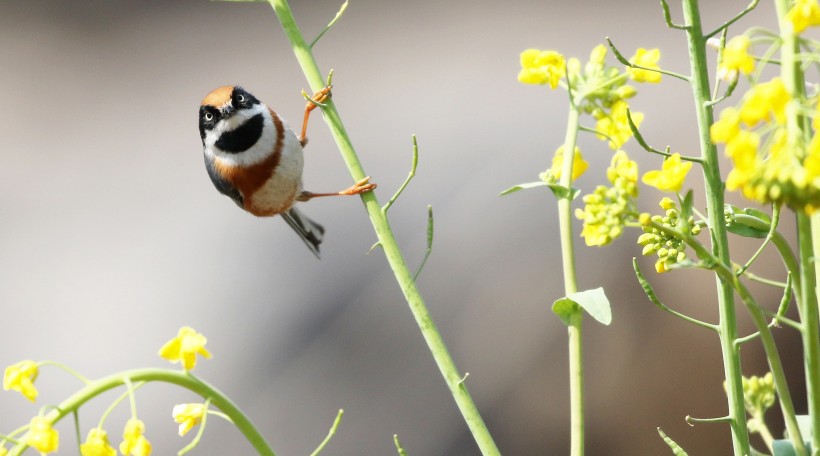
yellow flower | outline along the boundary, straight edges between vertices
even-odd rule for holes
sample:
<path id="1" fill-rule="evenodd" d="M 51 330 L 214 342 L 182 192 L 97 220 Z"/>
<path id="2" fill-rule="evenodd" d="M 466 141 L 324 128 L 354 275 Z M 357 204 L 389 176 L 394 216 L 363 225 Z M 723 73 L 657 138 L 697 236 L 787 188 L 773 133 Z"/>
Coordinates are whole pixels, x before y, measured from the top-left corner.
<path id="1" fill-rule="evenodd" d="M 144 423 L 140 420 L 131 418 L 127 422 L 123 434 L 123 441 L 119 447 L 120 452 L 125 456 L 149 456 L 152 450 L 150 442 L 145 438 L 144 434 L 145 428 Z"/>
<path id="2" fill-rule="evenodd" d="M 628 67 L 626 70 L 632 80 L 638 82 L 659 83 L 662 76 L 660 72 L 651 70 L 659 70 L 657 63 L 660 57 L 660 52 L 658 48 L 648 50 L 643 48 L 639 48 L 634 56 L 630 60 L 631 63 L 649 69 L 644 69 Z"/>
<path id="3" fill-rule="evenodd" d="M 679 153 L 675 153 L 664 160 L 661 170 L 655 170 L 645 173 L 642 180 L 645 184 L 655 187 L 662 191 L 670 191 L 677 192 L 681 190 L 683 183 L 688 172 L 692 168 L 692 163 L 682 161 Z"/>
<path id="4" fill-rule="evenodd" d="M 8 451 L 5 447 L 0 445 L 0 456 L 6 456 L 8 452 Z"/>
<path id="5" fill-rule="evenodd" d="M 179 429 L 179 435 L 183 436 L 189 432 L 192 428 L 200 423 L 204 414 L 206 413 L 206 409 L 205 404 L 190 403 L 188 404 L 179 404 L 174 406 L 172 413 L 173 418 L 175 422 L 180 424 Z"/>
<path id="6" fill-rule="evenodd" d="M 183 367 L 186 371 L 191 370 L 195 367 L 197 354 L 207 358 L 211 358 L 211 354 L 204 347 L 208 340 L 201 334 L 196 332 L 193 328 L 187 327 L 182 327 L 175 338 L 169 341 L 160 349 L 159 354 L 161 357 L 173 363 L 182 362 Z"/>
<path id="7" fill-rule="evenodd" d="M 535 49 L 529 49 L 522 52 L 520 56 L 521 69 L 518 75 L 518 80 L 523 83 L 530 84 L 549 84 L 552 89 L 556 88 L 560 79 L 565 75 L 565 61 L 563 55 L 557 52 L 549 50 L 542 51 Z"/>
<path id="8" fill-rule="evenodd" d="M 754 59 L 747 53 L 750 43 L 750 39 L 744 35 L 739 35 L 729 40 L 723 51 L 721 61 L 718 66 L 718 77 L 726 81 L 735 81 L 740 73 L 747 75 L 753 71 L 754 67 Z"/>
<path id="9" fill-rule="evenodd" d="M 740 113 L 735 107 L 729 107 L 721 111 L 719 120 L 713 123 L 713 124 L 710 128 L 710 135 L 712 142 L 716 144 L 729 142 L 740 132 Z"/>
<path id="10" fill-rule="evenodd" d="M 583 157 L 579 148 L 576 145 L 574 154 L 571 180 L 574 181 L 584 173 L 588 169 L 589 164 Z M 556 181 L 560 179 L 563 168 L 564 144 L 556 150 L 548 176 Z"/>
<path id="11" fill-rule="evenodd" d="M 28 433 L 25 438 L 25 443 L 33 448 L 43 453 L 49 453 L 57 451 L 59 444 L 59 432 L 52 428 L 51 423 L 47 418 L 40 416 L 36 416 L 31 419 Z"/>
<path id="12" fill-rule="evenodd" d="M 769 82 L 757 84 L 750 89 L 744 97 L 740 110 L 740 115 L 742 122 L 749 126 L 753 126 L 759 122 L 767 122 L 773 120 L 780 124 L 785 123 L 785 108 L 791 98 L 783 82 L 779 77 L 775 77 Z"/>
<path id="13" fill-rule="evenodd" d="M 810 26 L 815 26 L 820 25 L 820 7 L 817 0 L 795 0 L 793 5 L 787 16 L 788 20 L 792 23 L 795 33 L 800 33 Z"/>
<path id="14" fill-rule="evenodd" d="M 596 121 L 596 130 L 602 134 L 597 135 L 600 140 L 609 140 L 609 147 L 614 150 L 618 149 L 632 137 L 632 132 L 629 126 L 627 114 L 628 105 L 624 100 L 619 100 L 613 104 L 609 115 L 603 115 Z M 632 119 L 636 127 L 639 127 L 644 117 L 642 113 L 636 112 L 631 112 Z"/>
<path id="15" fill-rule="evenodd" d="M 20 392 L 23 396 L 33 402 L 37 399 L 38 392 L 33 383 L 36 379 L 38 375 L 38 366 L 34 361 L 28 360 L 24 360 L 6 368 L 4 373 L 3 386 L 4 390 L 12 390 Z"/>
<path id="16" fill-rule="evenodd" d="M 86 441 L 80 447 L 82 456 L 116 456 L 117 454 L 116 450 L 110 445 L 106 431 L 100 428 L 93 428 L 88 433 Z"/>

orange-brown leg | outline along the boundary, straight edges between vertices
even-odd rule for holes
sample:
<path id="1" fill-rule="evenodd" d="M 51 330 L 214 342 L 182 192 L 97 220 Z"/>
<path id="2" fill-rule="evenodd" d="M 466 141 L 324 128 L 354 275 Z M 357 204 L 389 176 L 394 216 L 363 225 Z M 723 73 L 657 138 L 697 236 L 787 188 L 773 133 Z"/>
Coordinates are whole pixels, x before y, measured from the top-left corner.
<path id="1" fill-rule="evenodd" d="M 370 178 L 369 176 L 357 182 L 352 186 L 344 190 L 333 193 L 316 193 L 305 191 L 302 192 L 297 199 L 300 201 L 307 201 L 313 198 L 331 196 L 341 196 L 346 195 L 350 196 L 370 192 L 378 186 L 374 183 L 369 183 Z"/>
<path id="2" fill-rule="evenodd" d="M 309 117 L 312 110 L 316 108 L 316 104 L 307 101 L 305 109 L 301 134 L 299 137 L 300 142 L 303 146 L 307 144 L 307 138 L 306 133 Z M 326 100 L 331 97 L 331 90 L 332 86 L 327 86 L 313 95 L 311 99 L 318 103 L 322 103 Z"/>

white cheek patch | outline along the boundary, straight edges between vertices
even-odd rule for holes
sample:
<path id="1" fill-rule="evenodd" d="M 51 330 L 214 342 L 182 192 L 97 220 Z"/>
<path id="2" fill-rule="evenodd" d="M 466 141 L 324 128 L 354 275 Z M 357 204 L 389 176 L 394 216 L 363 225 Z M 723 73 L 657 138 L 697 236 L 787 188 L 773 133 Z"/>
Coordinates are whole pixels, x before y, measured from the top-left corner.
<path id="1" fill-rule="evenodd" d="M 204 140 L 205 154 L 211 157 L 217 157 L 231 165 L 238 166 L 249 166 L 265 160 L 273 151 L 278 138 L 278 134 L 269 111 L 266 106 L 260 103 L 252 108 L 238 111 L 229 118 L 219 121 L 213 129 L 207 132 Z M 263 128 L 261 136 L 253 146 L 239 153 L 226 153 L 214 145 L 223 133 L 235 130 L 250 119 L 260 114 L 263 118 Z"/>

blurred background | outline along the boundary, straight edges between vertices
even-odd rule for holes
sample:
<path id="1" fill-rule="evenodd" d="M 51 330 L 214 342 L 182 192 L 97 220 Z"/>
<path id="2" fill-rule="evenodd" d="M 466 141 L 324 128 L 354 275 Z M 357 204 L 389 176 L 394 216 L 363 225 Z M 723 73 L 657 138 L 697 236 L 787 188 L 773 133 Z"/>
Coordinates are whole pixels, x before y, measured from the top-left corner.
<path id="1" fill-rule="evenodd" d="M 185 324 L 207 335 L 214 359 L 198 364 L 195 374 L 224 390 L 257 422 L 279 455 L 307 455 L 321 442 L 340 407 L 346 411 L 340 429 L 323 455 L 390 455 L 396 433 L 411 456 L 479 454 L 379 250 L 366 254 L 376 238 L 358 198 L 315 200 L 302 209 L 328 229 L 319 262 L 280 219 L 254 219 L 214 189 L 204 169 L 196 116 L 200 100 L 215 86 L 239 83 L 299 127 L 304 103 L 299 91 L 308 87 L 271 9 L 267 4 L 238 4 L 188 0 L 0 1 L 0 87 L 4 88 L 0 113 L 0 366 L 26 359 L 60 361 L 93 379 L 134 367 L 167 366 L 156 351 Z M 519 52 L 530 47 L 555 49 L 586 61 L 592 48 L 609 35 L 627 56 L 639 47 L 661 48 L 663 68 L 688 73 L 684 35 L 666 28 L 657 1 L 544 1 L 471 2 L 353 0 L 342 20 L 314 48 L 323 71 L 334 68 L 334 99 L 368 174 L 379 184 L 378 197 L 384 203 L 408 175 L 413 134 L 419 135 L 420 161 L 415 179 L 390 211 L 393 228 L 412 268 L 420 263 L 426 246 L 426 205 L 435 211 L 435 246 L 419 284 L 431 312 L 501 451 L 507 455 L 566 454 L 569 447 L 566 329 L 549 309 L 563 293 L 555 202 L 547 190 L 535 189 L 500 198 L 497 193 L 514 184 L 537 180 L 565 135 L 566 93 L 518 83 Z M 586 319 L 585 348 L 588 454 L 641 455 L 670 454 L 655 430 L 659 426 L 693 455 L 722 455 L 731 452 L 729 428 L 723 424 L 687 426 L 684 416 L 715 417 L 726 414 L 718 340 L 713 335 L 656 309 L 642 294 L 630 266 L 639 232 L 631 231 L 606 249 L 585 248 L 580 236 L 576 242 L 581 289 L 605 287 L 615 315 L 609 328 Z M 644 86 L 630 105 L 647 116 L 641 128 L 650 144 L 696 155 L 698 151 L 690 88 L 667 77 L 662 85 Z M 640 260 L 665 303 L 697 318 L 716 321 L 714 279 L 705 271 L 651 275 L 654 257 Z M 191 439 L 178 437 L 171 416 L 172 405 L 198 399 L 174 387 L 150 383 L 137 392 L 138 411 L 157 454 L 173 454 Z M 346 188 L 352 181 L 318 114 L 310 126 L 304 181 L 311 192 Z M 40 405 L 58 403 L 82 385 L 54 367 L 43 367 L 37 382 L 42 397 L 33 405 L 14 392 L 0 395 L 0 433 L 25 425 Z M 252 454 L 252 449 L 231 425 L 213 418 L 195 454 Z M 786 329 L 776 331 L 799 412 L 805 411 L 799 337 Z M 293 1 L 294 13 L 309 40 L 334 16 L 341 1 Z M 576 184 L 586 192 L 603 182 L 612 151 L 588 134 L 579 143 L 592 167 Z M 714 28 L 747 5 L 745 1 L 702 2 L 706 28 Z M 81 409 L 82 437 L 119 392 L 104 395 Z M 758 343 L 744 345 L 744 373 L 761 375 L 767 370 Z M 763 3 L 736 28 L 773 24 L 773 7 Z M 783 280 L 778 260 L 768 250 L 753 271 Z M 105 426 L 117 444 L 129 410 L 123 403 Z M 659 159 L 640 152 L 633 139 L 625 146 L 644 171 L 661 166 Z M 70 420 L 60 424 L 63 454 L 76 453 Z M 661 195 L 644 186 L 641 210 L 656 211 Z M 734 258 L 745 262 L 758 243 L 735 242 Z M 757 287 L 761 302 L 776 307 L 779 291 Z M 744 310 L 739 312 L 743 334 L 752 331 Z M 771 412 L 773 431 L 782 432 L 776 411 Z M 699 189 L 700 175 L 693 171 L 688 184 Z M 781 223 L 790 236 L 791 219 Z"/>

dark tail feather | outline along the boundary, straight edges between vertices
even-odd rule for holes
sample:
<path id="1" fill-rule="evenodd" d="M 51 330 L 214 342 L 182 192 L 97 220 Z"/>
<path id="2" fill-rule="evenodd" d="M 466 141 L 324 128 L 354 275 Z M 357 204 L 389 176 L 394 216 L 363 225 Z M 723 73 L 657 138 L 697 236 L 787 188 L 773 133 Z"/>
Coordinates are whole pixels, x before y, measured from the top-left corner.
<path id="1" fill-rule="evenodd" d="M 286 212 L 280 213 L 282 217 L 296 232 L 318 259 L 320 257 L 319 246 L 323 240 L 324 228 L 320 225 L 310 219 L 295 208 L 292 208 Z"/>

